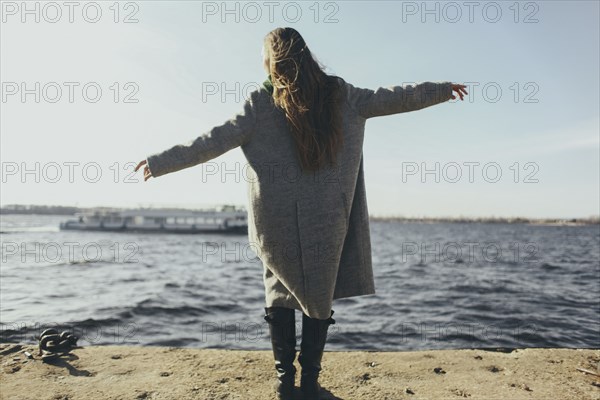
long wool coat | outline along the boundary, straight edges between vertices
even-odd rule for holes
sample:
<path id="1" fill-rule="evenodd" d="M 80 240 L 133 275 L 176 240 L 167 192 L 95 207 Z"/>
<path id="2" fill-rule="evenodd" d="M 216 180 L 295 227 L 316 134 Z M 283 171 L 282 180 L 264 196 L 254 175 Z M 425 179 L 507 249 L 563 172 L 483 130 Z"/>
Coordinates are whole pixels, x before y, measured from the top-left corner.
<path id="1" fill-rule="evenodd" d="M 318 171 L 302 174 L 294 142 L 283 112 L 274 105 L 271 92 L 267 87 L 252 92 L 239 114 L 193 140 L 147 158 L 148 166 L 154 178 L 208 161 L 240 146 L 249 164 L 244 168 L 248 191 L 248 238 L 253 249 L 262 262 L 266 307 L 281 306 L 300 310 L 312 318 L 325 319 L 330 318 L 333 299 L 374 294 L 375 289 L 372 265 L 369 223 L 363 168 L 363 143 L 365 123 L 368 118 L 417 110 L 447 101 L 452 97 L 451 82 L 424 82 L 412 85 L 395 86 L 374 90 L 356 87 L 337 77 L 342 89 L 342 129 L 344 142 L 337 157 L 337 165 L 325 167 Z"/>

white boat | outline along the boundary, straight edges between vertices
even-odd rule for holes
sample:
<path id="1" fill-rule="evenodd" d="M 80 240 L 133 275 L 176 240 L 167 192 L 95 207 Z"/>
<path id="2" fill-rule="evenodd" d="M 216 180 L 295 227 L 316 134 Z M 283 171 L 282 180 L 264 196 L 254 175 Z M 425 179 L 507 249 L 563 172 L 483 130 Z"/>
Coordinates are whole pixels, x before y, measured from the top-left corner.
<path id="1" fill-rule="evenodd" d="M 161 209 L 109 210 L 96 210 L 92 212 L 76 213 L 74 219 L 59 223 L 62 230 L 126 231 L 148 232 L 201 233 L 248 233 L 247 210 L 230 205 L 224 205 L 213 209 L 197 210 Z"/>

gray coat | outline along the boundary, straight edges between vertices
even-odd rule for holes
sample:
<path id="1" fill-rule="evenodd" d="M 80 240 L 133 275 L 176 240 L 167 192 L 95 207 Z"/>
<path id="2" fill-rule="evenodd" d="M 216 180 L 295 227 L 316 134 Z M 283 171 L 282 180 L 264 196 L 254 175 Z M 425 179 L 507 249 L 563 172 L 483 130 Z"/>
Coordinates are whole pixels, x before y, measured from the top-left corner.
<path id="1" fill-rule="evenodd" d="M 330 318 L 333 299 L 374 294 L 375 289 L 372 265 L 368 209 L 366 199 L 362 153 L 365 123 L 368 118 L 417 110 L 450 100 L 452 93 L 451 82 L 436 83 L 430 82 L 386 88 L 381 87 L 376 90 L 357 88 L 338 77 L 343 91 L 342 111 L 344 143 L 338 155 L 336 167 L 325 167 L 317 172 L 302 174 L 295 150 L 295 145 L 282 111 L 274 106 L 271 94 L 264 88 L 251 93 L 241 112 L 228 121 L 193 140 L 147 158 L 148 166 L 153 176 L 157 177 L 211 160 L 240 145 L 248 163 L 244 169 L 248 187 L 248 238 L 253 249 L 262 262 L 266 307 L 281 306 L 300 310 L 312 318 L 325 319 Z"/>

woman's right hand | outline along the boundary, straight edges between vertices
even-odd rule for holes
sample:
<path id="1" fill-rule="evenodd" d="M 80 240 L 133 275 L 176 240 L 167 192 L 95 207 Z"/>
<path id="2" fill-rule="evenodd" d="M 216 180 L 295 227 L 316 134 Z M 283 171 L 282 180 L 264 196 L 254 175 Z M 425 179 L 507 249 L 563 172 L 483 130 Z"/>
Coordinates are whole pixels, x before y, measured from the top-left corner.
<path id="1" fill-rule="evenodd" d="M 141 160 L 135 168 L 134 172 L 137 172 L 140 167 L 145 166 L 144 169 L 144 181 L 147 181 L 151 176 L 152 178 L 152 174 L 147 164 L 147 160 Z"/>
<path id="2" fill-rule="evenodd" d="M 452 91 L 456 91 L 458 94 L 462 102 L 464 95 L 468 94 L 466 90 L 465 91 L 466 86 L 465 85 L 457 84 L 452 84 Z M 455 97 L 453 93 L 451 96 L 452 99 L 456 99 L 456 95 Z"/>

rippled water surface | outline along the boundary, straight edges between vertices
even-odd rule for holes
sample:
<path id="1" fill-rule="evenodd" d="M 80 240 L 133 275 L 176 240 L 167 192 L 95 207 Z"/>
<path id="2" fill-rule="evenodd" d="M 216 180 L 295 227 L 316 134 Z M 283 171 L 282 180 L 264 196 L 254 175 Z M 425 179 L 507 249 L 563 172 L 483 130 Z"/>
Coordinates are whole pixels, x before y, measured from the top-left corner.
<path id="1" fill-rule="evenodd" d="M 327 350 L 371 349 L 376 350 L 399 350 L 488 347 L 600 347 L 600 230 L 598 226 L 542 226 L 511 224 L 425 223 L 371 222 L 373 261 L 377 294 L 333 301 L 336 324 L 331 326 Z M 249 245 L 246 235 L 206 235 L 79 232 L 58 231 L 58 223 L 67 217 L 3 215 L 1 219 L 2 261 L 0 273 L 0 318 L 3 341 L 34 342 L 34 337 L 47 327 L 71 330 L 81 337 L 79 344 L 128 344 L 250 349 L 270 349 L 267 324 L 263 319 L 264 295 L 261 263 Z M 301 328 L 301 313 L 297 311 L 297 328 Z"/>

